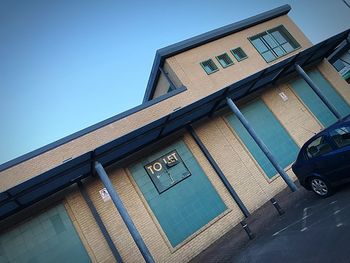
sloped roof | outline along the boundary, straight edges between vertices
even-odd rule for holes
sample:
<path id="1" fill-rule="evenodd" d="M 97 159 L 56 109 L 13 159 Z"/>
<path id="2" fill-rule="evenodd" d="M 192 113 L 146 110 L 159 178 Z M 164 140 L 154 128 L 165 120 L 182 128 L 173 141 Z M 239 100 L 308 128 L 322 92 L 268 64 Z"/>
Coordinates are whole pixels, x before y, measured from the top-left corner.
<path id="1" fill-rule="evenodd" d="M 144 97 L 143 102 L 149 101 L 153 96 L 158 79 L 160 74 L 159 67 L 162 67 L 166 58 L 167 58 L 194 48 L 216 40 L 237 32 L 280 16 L 287 14 L 291 9 L 290 5 L 287 4 L 268 11 L 267 11 L 246 19 L 224 26 L 208 32 L 188 39 L 163 48 L 156 51 L 156 53 L 152 68 L 147 86 Z"/>

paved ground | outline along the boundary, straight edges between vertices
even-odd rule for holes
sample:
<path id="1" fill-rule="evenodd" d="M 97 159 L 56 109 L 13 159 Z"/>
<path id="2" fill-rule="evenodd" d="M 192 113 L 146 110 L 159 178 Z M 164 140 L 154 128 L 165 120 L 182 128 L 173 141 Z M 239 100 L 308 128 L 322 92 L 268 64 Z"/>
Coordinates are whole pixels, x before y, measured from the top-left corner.
<path id="1" fill-rule="evenodd" d="M 222 238 L 193 260 L 193 262 L 231 262 L 246 263 L 257 262 L 261 263 L 268 262 L 281 262 L 285 263 L 292 262 L 335 262 L 339 263 L 344 262 L 350 262 L 350 184 L 339 189 L 334 196 L 324 199 L 320 199 L 312 193 L 301 190 L 298 198 L 287 208 L 285 215 L 271 217 L 269 222 L 261 227 L 254 240 L 237 243 L 234 238 L 239 232 L 239 230 Z M 295 194 L 288 194 L 291 196 Z"/>

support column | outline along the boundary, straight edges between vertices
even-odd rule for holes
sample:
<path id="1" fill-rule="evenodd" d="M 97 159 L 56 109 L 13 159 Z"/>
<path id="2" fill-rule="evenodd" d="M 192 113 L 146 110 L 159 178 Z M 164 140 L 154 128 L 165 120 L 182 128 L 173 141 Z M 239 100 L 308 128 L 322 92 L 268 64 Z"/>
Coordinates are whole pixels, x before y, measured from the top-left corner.
<path id="1" fill-rule="evenodd" d="M 250 213 L 241 200 L 235 191 L 218 165 L 196 133 L 191 125 L 190 124 L 187 128 L 187 129 L 209 162 L 215 171 L 234 200 L 245 217 L 246 218 L 251 215 L 250 214 Z M 254 236 L 245 220 L 242 220 L 240 223 L 243 228 L 250 239 L 252 239 L 256 236 Z"/>
<path id="2" fill-rule="evenodd" d="M 123 262 L 121 257 L 109 234 L 104 224 L 95 207 L 82 183 L 80 181 L 77 183 L 80 190 L 84 199 L 88 206 L 92 214 L 102 233 L 108 245 L 111 250 L 114 257 L 118 263 L 122 263 Z"/>
<path id="3" fill-rule="evenodd" d="M 190 124 L 187 128 L 187 129 L 207 159 L 215 171 L 234 200 L 246 218 L 251 215 L 250 214 L 250 213 L 241 200 L 237 194 L 216 162 L 198 136 L 191 125 Z"/>
<path id="4" fill-rule="evenodd" d="M 306 73 L 297 63 L 295 66 L 295 67 L 296 70 L 299 74 L 307 83 L 313 90 L 324 103 L 335 116 L 339 119 L 341 119 L 341 115 L 328 99 L 324 96 L 318 87 Z"/>
<path id="5" fill-rule="evenodd" d="M 94 166 L 97 173 L 101 180 L 105 186 L 113 202 L 121 216 L 129 231 L 136 244 L 140 251 L 146 263 L 154 263 L 154 260 L 152 256 L 142 238 L 130 217 L 119 196 L 118 195 L 103 167 L 99 162 L 95 162 Z"/>
<path id="6" fill-rule="evenodd" d="M 258 136 L 255 131 L 250 125 L 247 120 L 232 100 L 232 99 L 228 97 L 227 96 L 226 101 L 228 105 L 232 111 L 237 117 L 260 148 L 271 163 L 281 176 L 288 186 L 293 192 L 297 190 L 296 186 L 292 180 L 287 174 L 281 166 L 280 166 L 275 158 L 264 143 Z"/>

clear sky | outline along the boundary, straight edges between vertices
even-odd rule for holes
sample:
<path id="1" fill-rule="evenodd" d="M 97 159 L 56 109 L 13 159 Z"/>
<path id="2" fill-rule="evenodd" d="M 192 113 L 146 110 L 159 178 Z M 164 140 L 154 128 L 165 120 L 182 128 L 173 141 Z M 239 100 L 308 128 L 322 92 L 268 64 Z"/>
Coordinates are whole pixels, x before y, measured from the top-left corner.
<path id="1" fill-rule="evenodd" d="M 156 50 L 163 47 L 222 26 L 244 19 L 287 3 L 291 5 L 292 9 L 289 15 L 313 43 L 317 43 L 350 27 L 350 9 L 340 0 L 251 0 L 237 1 L 233 0 L 197 1 L 182 0 L 172 1 L 136 1 L 106 0 L 100 1 L 80 0 L 0 0 L 0 164 L 52 142 L 140 104 L 142 100 Z"/>

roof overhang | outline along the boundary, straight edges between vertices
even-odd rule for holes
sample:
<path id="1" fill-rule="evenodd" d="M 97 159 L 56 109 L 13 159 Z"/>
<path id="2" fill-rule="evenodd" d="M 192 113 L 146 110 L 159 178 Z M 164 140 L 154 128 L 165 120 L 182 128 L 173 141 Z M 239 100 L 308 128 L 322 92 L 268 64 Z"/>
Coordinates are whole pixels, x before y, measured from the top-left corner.
<path id="1" fill-rule="evenodd" d="M 221 89 L 191 104 L 146 125 L 78 157 L 5 191 L 0 194 L 0 220 L 5 218 L 89 176 L 93 173 L 93 167 L 94 161 L 100 162 L 103 166 L 107 166 L 119 161 L 151 144 L 172 134 L 184 128 L 188 125 L 212 115 L 215 112 L 226 107 L 225 99 L 228 95 L 235 101 L 239 100 L 256 91 L 261 90 L 269 85 L 274 83 L 281 78 L 286 77 L 295 72 L 294 64 L 298 64 L 303 67 L 310 66 L 318 63 L 329 56 L 340 43 L 349 36 L 350 29 L 298 53 L 250 76 Z"/>
<path id="2" fill-rule="evenodd" d="M 283 15 L 287 14 L 291 9 L 290 5 L 287 4 L 249 18 L 243 20 L 235 23 L 230 24 L 208 32 L 188 39 L 174 44 L 161 49 L 157 50 L 153 64 L 143 100 L 143 102 L 151 100 L 153 96 L 160 73 L 159 68 L 164 66 L 165 59 L 178 54 L 194 48 L 216 40 L 264 22 Z"/>

